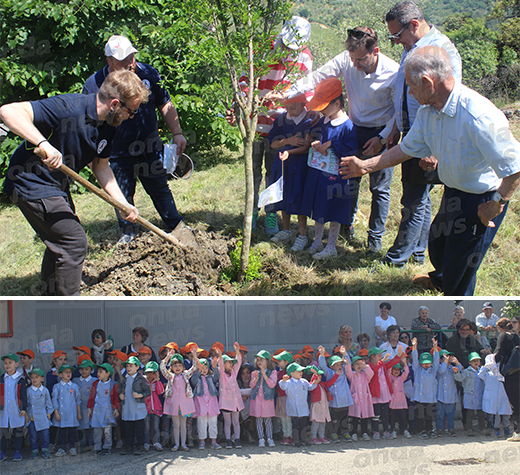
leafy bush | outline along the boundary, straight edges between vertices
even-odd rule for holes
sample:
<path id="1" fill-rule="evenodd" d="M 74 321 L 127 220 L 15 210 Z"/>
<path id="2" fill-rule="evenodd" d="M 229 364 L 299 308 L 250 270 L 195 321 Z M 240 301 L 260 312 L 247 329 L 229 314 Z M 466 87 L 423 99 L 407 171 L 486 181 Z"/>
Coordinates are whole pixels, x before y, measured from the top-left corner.
<path id="1" fill-rule="evenodd" d="M 237 280 L 239 271 L 242 246 L 242 238 L 240 238 L 234 250 L 230 254 L 231 266 L 223 269 L 222 274 L 223 279 L 229 282 L 236 282 Z M 249 282 L 255 279 L 259 279 L 261 277 L 260 272 L 262 265 L 260 253 L 254 250 L 251 250 L 249 255 L 248 266 L 245 275 L 245 282 Z"/>

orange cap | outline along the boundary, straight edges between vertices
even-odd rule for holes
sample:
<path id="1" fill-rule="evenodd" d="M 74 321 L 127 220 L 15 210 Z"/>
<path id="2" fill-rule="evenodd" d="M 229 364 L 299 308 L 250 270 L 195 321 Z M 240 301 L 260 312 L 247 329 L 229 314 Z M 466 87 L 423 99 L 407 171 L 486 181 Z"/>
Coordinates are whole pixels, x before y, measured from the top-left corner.
<path id="1" fill-rule="evenodd" d="M 303 357 L 312 361 L 313 357 L 312 353 L 307 352 L 303 352 L 301 356 L 303 356 Z"/>
<path id="2" fill-rule="evenodd" d="M 312 348 L 313 347 L 309 345 L 305 345 L 302 350 L 302 353 L 307 352 L 313 353 L 316 351 Z"/>
<path id="3" fill-rule="evenodd" d="M 326 108 L 331 101 L 343 94 L 342 82 L 336 78 L 329 78 L 320 82 L 316 88 L 313 97 L 307 105 L 307 109 L 310 110 L 320 111 Z"/>
<path id="4" fill-rule="evenodd" d="M 360 349 L 358 355 L 361 356 L 368 356 L 368 349 Z"/>
<path id="5" fill-rule="evenodd" d="M 222 352 L 224 352 L 224 346 L 223 344 L 219 342 L 215 342 L 212 346 L 211 349 L 218 349 Z"/>
<path id="6" fill-rule="evenodd" d="M 179 347 L 177 343 L 175 342 L 170 342 L 165 345 L 167 348 L 174 349 L 177 351 L 179 351 Z"/>
<path id="7" fill-rule="evenodd" d="M 148 346 L 144 346 L 137 352 L 140 354 L 152 354 L 152 350 Z"/>
<path id="8" fill-rule="evenodd" d="M 88 361 L 92 361 L 90 357 L 91 356 L 85 355 L 81 355 L 77 360 L 77 364 L 80 365 L 83 361 L 88 360 Z"/>
<path id="9" fill-rule="evenodd" d="M 57 358 L 63 355 L 67 356 L 66 352 L 65 352 L 61 350 L 58 350 L 53 353 L 52 358 L 53 359 Z"/>
<path id="10" fill-rule="evenodd" d="M 246 346 L 244 345 L 240 345 L 239 350 L 240 351 L 248 352 L 248 350 Z"/>
<path id="11" fill-rule="evenodd" d="M 159 353 L 159 355 L 161 354 L 163 350 L 167 349 L 169 348 L 165 345 L 164 345 L 160 347 L 158 355 Z"/>
<path id="12" fill-rule="evenodd" d="M 306 94 L 301 94 L 289 99 L 285 99 L 284 103 L 307 103 L 307 99 Z"/>
<path id="13" fill-rule="evenodd" d="M 231 358 L 236 358 L 236 353 L 233 351 L 229 351 L 225 353 L 225 354 Z"/>
<path id="14" fill-rule="evenodd" d="M 201 358 L 207 358 L 205 359 L 209 358 L 209 352 L 206 350 L 202 350 L 198 356 Z"/>
<path id="15" fill-rule="evenodd" d="M 276 350 L 273 355 L 277 355 L 287 350 L 283 349 L 285 348 L 280 348 Z"/>
<path id="16" fill-rule="evenodd" d="M 114 356 L 122 361 L 126 361 L 127 360 L 129 355 L 119 350 L 113 350 L 105 353 L 110 354 Z"/>
<path id="17" fill-rule="evenodd" d="M 73 345 L 73 350 L 77 350 L 82 351 L 87 354 L 90 354 L 90 348 L 89 348 L 85 345 L 81 346 L 78 347 L 74 346 Z"/>
<path id="18" fill-rule="evenodd" d="M 16 353 L 19 355 L 24 355 L 28 356 L 32 359 L 36 358 L 35 357 L 35 353 L 32 350 L 28 349 Z"/>

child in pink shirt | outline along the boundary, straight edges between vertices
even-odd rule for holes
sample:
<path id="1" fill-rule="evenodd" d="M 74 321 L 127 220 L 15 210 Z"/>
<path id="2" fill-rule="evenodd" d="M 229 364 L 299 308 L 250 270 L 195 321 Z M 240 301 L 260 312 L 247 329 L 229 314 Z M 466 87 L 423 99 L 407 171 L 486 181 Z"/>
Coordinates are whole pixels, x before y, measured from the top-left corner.
<path id="1" fill-rule="evenodd" d="M 404 385 L 409 373 L 409 369 L 405 358 L 402 363 L 394 365 L 388 372 L 391 385 L 393 391 L 390 403 L 390 428 L 392 431 L 391 436 L 394 440 L 397 436 L 395 429 L 395 424 L 398 419 L 400 431 L 406 439 L 412 437 L 407 429 L 407 412 L 408 406 L 404 389 Z"/>
<path id="2" fill-rule="evenodd" d="M 153 441 L 154 448 L 158 451 L 163 451 L 162 445 L 160 443 L 160 419 L 163 414 L 163 410 L 159 395 L 164 394 L 164 389 L 163 385 L 160 381 L 158 370 L 159 370 L 159 366 L 156 362 L 152 361 L 147 363 L 144 370 L 144 374 L 148 385 L 151 391 L 151 395 L 144 399 L 148 415 L 145 421 L 145 451 L 148 451 L 150 447 L 150 426 L 153 425 Z"/>
<path id="3" fill-rule="evenodd" d="M 275 389 L 277 385 L 277 373 L 274 369 L 274 364 L 270 353 L 266 350 L 262 350 L 255 355 L 255 365 L 256 369 L 253 374 L 250 385 L 252 389 L 250 408 L 250 415 L 256 417 L 257 431 L 259 438 L 259 447 L 265 447 L 265 442 L 263 426 L 265 423 L 265 431 L 269 447 L 274 447 L 272 422 L 271 418 L 275 416 L 275 405 L 274 401 Z"/>

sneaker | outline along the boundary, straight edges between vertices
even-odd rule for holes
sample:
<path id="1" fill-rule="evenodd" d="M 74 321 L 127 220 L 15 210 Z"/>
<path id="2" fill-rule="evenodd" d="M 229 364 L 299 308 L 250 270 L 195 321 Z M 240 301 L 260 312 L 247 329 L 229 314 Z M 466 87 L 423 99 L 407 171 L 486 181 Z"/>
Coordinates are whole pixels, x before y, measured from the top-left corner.
<path id="1" fill-rule="evenodd" d="M 427 439 L 429 438 L 428 433 L 428 432 L 424 430 L 420 432 L 419 437 L 422 439 Z"/>
<path id="2" fill-rule="evenodd" d="M 520 433 L 514 432 L 512 436 L 507 439 L 507 441 L 516 442 L 520 442 Z"/>
<path id="3" fill-rule="evenodd" d="M 392 438 L 391 434 L 388 431 L 384 431 L 382 437 L 383 439 L 388 440 L 388 439 L 392 439 Z"/>
<path id="4" fill-rule="evenodd" d="M 281 445 L 283 445 L 287 446 L 291 445 L 290 440 L 289 442 L 289 437 L 286 437 L 282 440 Z"/>
<path id="5" fill-rule="evenodd" d="M 258 217 L 258 209 L 254 211 L 253 210 L 252 221 L 252 231 L 255 231 L 257 225 Z"/>
<path id="6" fill-rule="evenodd" d="M 55 454 L 55 456 L 60 457 L 64 456 L 66 455 L 66 451 L 64 449 L 60 448 Z"/>
<path id="7" fill-rule="evenodd" d="M 22 460 L 22 458 L 21 451 L 18 451 L 18 450 L 14 452 L 14 455 L 12 461 L 14 462 L 18 462 Z"/>
<path id="8" fill-rule="evenodd" d="M 179 446 L 177 445 L 173 445 L 175 446 L 171 447 L 171 451 L 173 452 L 177 452 L 179 450 Z"/>
<path id="9" fill-rule="evenodd" d="M 216 441 L 212 441 L 211 445 L 213 449 L 219 450 L 217 449 L 222 449 L 222 446 L 217 443 Z"/>
<path id="10" fill-rule="evenodd" d="M 287 230 L 281 230 L 281 231 L 277 233 L 277 234 L 270 238 L 270 241 L 276 244 L 285 244 L 289 242 L 292 238 L 292 232 Z"/>
<path id="11" fill-rule="evenodd" d="M 337 434 L 332 434 L 330 438 L 330 441 L 333 443 L 338 443 L 340 442 L 339 438 Z"/>
<path id="12" fill-rule="evenodd" d="M 322 444 L 321 440 L 317 439 L 318 438 L 313 438 L 311 441 L 312 444 L 316 445 L 320 445 Z"/>
<path id="13" fill-rule="evenodd" d="M 50 453 L 55 453 L 56 451 L 56 444 L 50 443 L 49 445 L 49 449 Z"/>
<path id="14" fill-rule="evenodd" d="M 443 437 L 443 433 L 442 429 L 440 429 L 436 431 L 436 437 Z"/>
<path id="15" fill-rule="evenodd" d="M 189 452 L 190 449 L 189 448 L 187 445 L 183 445 L 182 447 L 181 445 L 181 450 L 186 451 L 184 452 Z"/>
<path id="16" fill-rule="evenodd" d="M 258 442 L 258 447 L 263 448 L 265 447 L 265 440 L 262 438 L 260 438 Z"/>
<path id="17" fill-rule="evenodd" d="M 116 246 L 120 246 L 125 245 L 131 242 L 135 239 L 136 235 L 134 234 L 128 234 L 124 233 L 120 238 L 117 243 Z"/>
<path id="18" fill-rule="evenodd" d="M 351 438 L 352 442 L 356 442 L 358 441 L 358 437 L 357 434 L 352 434 Z"/>
<path id="19" fill-rule="evenodd" d="M 506 437 L 510 437 L 511 433 L 510 434 L 510 430 L 509 428 L 505 428 L 504 431 L 504 436 Z"/>
<path id="20" fill-rule="evenodd" d="M 150 446 L 147 442 L 146 444 L 145 442 L 144 447 L 145 452 L 148 452 L 150 450 Z"/>
<path id="21" fill-rule="evenodd" d="M 199 446 L 199 450 L 204 450 L 205 448 L 205 441 L 201 440 L 203 441 L 200 441 Z"/>
<path id="22" fill-rule="evenodd" d="M 92 451 L 92 447 L 89 445 L 87 445 L 82 448 L 82 452 L 85 452 Z"/>
<path id="23" fill-rule="evenodd" d="M 110 455 L 112 454 L 111 449 L 103 449 L 101 455 Z"/>
<path id="24" fill-rule="evenodd" d="M 320 439 L 321 444 L 326 444 L 324 445 L 330 444 L 330 442 L 327 438 L 323 437 L 324 438 Z M 349 440 L 350 443 L 351 439 L 351 437 Z"/>
<path id="25" fill-rule="evenodd" d="M 38 458 L 38 451 L 39 453 L 38 449 L 36 449 L 31 451 L 30 459 L 32 459 L 33 460 Z"/>
<path id="26" fill-rule="evenodd" d="M 369 441 L 371 440 L 369 435 L 367 433 L 363 433 L 362 437 L 364 441 Z"/>
<path id="27" fill-rule="evenodd" d="M 480 430 L 484 436 L 490 436 L 492 432 L 493 431 L 489 428 L 484 428 L 486 429 L 480 429 Z"/>
<path id="28" fill-rule="evenodd" d="M 122 455 L 129 455 L 133 453 L 133 448 L 130 446 L 124 445 L 120 453 Z"/>
<path id="29" fill-rule="evenodd" d="M 288 441 L 288 445 L 293 446 L 294 444 L 293 439 L 292 437 L 288 437 L 287 439 Z"/>
<path id="30" fill-rule="evenodd" d="M 235 439 L 234 444 L 235 442 L 235 448 L 240 449 L 242 448 L 242 445 L 240 439 Z"/>
<path id="31" fill-rule="evenodd" d="M 455 431 L 451 429 L 447 429 L 445 432 L 446 436 L 456 437 L 458 435 L 454 432 Z"/>
<path id="32" fill-rule="evenodd" d="M 275 443 L 273 439 L 272 438 L 268 438 L 267 441 L 269 447 L 275 447 Z"/>
<path id="33" fill-rule="evenodd" d="M 44 459 L 49 459 L 51 457 L 49 449 L 42 449 L 42 455 Z"/>
<path id="34" fill-rule="evenodd" d="M 349 433 L 345 433 L 347 434 L 344 434 L 344 438 L 346 442 L 352 442 L 352 439 L 350 434 Z"/>
<path id="35" fill-rule="evenodd" d="M 369 241 L 367 243 L 367 255 L 371 255 L 382 252 L 382 247 L 381 242 Z"/>
<path id="36" fill-rule="evenodd" d="M 7 459 L 7 454 L 5 452 L 1 451 L 0 452 L 0 462 L 2 462 Z"/>
<path id="37" fill-rule="evenodd" d="M 308 240 L 307 236 L 302 236 L 298 235 L 293 245 L 290 249 L 291 251 L 295 252 L 304 250 L 308 242 Z"/>
<path id="38" fill-rule="evenodd" d="M 380 434 L 377 430 L 376 432 L 373 432 L 373 440 L 380 440 L 381 436 L 380 438 Z"/>
<path id="39" fill-rule="evenodd" d="M 137 456 L 142 455 L 145 453 L 144 446 L 137 446 L 134 448 L 133 455 Z"/>
<path id="40" fill-rule="evenodd" d="M 501 429 L 497 429 L 496 431 L 495 429 L 495 436 L 496 438 L 500 438 L 502 435 L 502 434 L 500 430 Z"/>
<path id="41" fill-rule="evenodd" d="M 315 240 L 307 250 L 308 253 L 312 255 L 313 255 L 323 250 L 324 246 L 323 242 Z"/>
<path id="42" fill-rule="evenodd" d="M 116 444 L 115 448 L 118 449 L 122 449 L 124 444 L 122 440 L 118 440 L 118 442 Z"/>
<path id="43" fill-rule="evenodd" d="M 429 436 L 430 434 L 430 438 L 437 438 L 438 436 L 438 434 L 436 430 L 431 430 Z"/>
<path id="44" fill-rule="evenodd" d="M 474 432 L 474 430 L 470 428 L 470 429 L 467 430 L 467 436 L 471 436 L 471 437 L 475 435 Z"/>
<path id="45" fill-rule="evenodd" d="M 226 449 L 231 449 L 233 448 L 232 441 L 229 439 L 227 439 L 226 442 Z"/>
<path id="46" fill-rule="evenodd" d="M 397 438 L 397 434 L 395 430 L 393 432 L 392 430 L 391 437 L 392 439 L 396 439 Z"/>
<path id="47" fill-rule="evenodd" d="M 264 221 L 266 232 L 268 236 L 272 236 L 276 235 L 279 231 L 278 223 L 277 218 L 277 214 L 273 212 L 269 213 L 266 213 L 265 219 Z"/>
<path id="48" fill-rule="evenodd" d="M 186 445 L 189 447 L 194 447 L 194 442 L 192 438 L 189 438 Z"/>
<path id="49" fill-rule="evenodd" d="M 70 448 L 69 451 L 69 455 L 73 456 L 77 456 L 77 452 L 76 448 Z"/>
<path id="50" fill-rule="evenodd" d="M 325 260 L 329 258 L 337 257 L 338 254 L 336 248 L 328 250 L 330 249 L 325 248 L 320 252 L 318 252 L 312 255 L 312 258 L 316 260 Z"/>
<path id="51" fill-rule="evenodd" d="M 159 442 L 157 442 L 153 445 L 156 451 L 161 452 L 164 450 L 162 446 Z"/>
<path id="52" fill-rule="evenodd" d="M 404 434 L 403 432 L 404 437 L 409 439 L 409 438 L 413 437 L 412 436 L 408 430 L 404 430 Z"/>

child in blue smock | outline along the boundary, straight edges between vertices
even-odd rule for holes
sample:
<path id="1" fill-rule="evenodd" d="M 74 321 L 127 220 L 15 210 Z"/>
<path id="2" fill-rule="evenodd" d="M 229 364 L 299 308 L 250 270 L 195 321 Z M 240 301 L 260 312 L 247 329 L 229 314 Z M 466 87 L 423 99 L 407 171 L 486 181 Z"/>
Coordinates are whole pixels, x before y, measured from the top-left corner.
<path id="1" fill-rule="evenodd" d="M 31 385 L 27 390 L 27 411 L 29 422 L 28 430 L 29 430 L 31 445 L 31 459 L 37 459 L 39 450 L 38 437 L 41 437 L 42 456 L 46 459 L 50 458 L 49 446 L 50 438 L 49 433 L 50 423 L 50 419 L 53 412 L 53 404 L 48 389 L 43 386 L 43 382 L 45 378 L 44 372 L 39 368 L 33 368 L 29 373 L 31 380 Z"/>
<path id="2" fill-rule="evenodd" d="M 353 155 L 357 152 L 357 141 L 355 128 L 352 122 L 344 111 L 344 101 L 341 81 L 336 78 L 329 78 L 319 83 L 315 91 L 314 97 L 307 105 L 307 109 L 319 111 L 326 117 L 318 123 L 317 129 L 321 129 L 321 141 L 312 142 L 313 154 L 308 163 L 309 167 L 305 184 L 302 205 L 302 212 L 315 220 L 315 238 L 308 250 L 312 255 L 314 259 L 324 259 L 337 256 L 336 243 L 339 233 L 341 224 L 350 225 L 351 211 L 354 191 L 350 180 L 344 180 L 339 174 L 339 164 L 341 157 Z M 323 249 L 323 234 L 325 222 L 330 222 L 327 244 Z"/>
<path id="3" fill-rule="evenodd" d="M 456 404 L 458 399 L 457 389 L 454 377 L 458 372 L 462 371 L 463 367 L 458 361 L 454 354 L 443 349 L 439 352 L 440 360 L 439 369 L 437 375 L 438 382 L 437 405 L 437 413 L 436 422 L 437 436 L 442 436 L 443 426 L 445 415 L 447 420 L 447 427 L 445 430 L 445 435 L 450 436 L 456 436 L 454 429 L 454 424 Z"/>
<path id="4" fill-rule="evenodd" d="M 77 428 L 82 417 L 81 410 L 81 397 L 79 388 L 76 384 L 71 382 L 73 368 L 66 364 L 61 366 L 58 370 L 61 381 L 53 386 L 52 399 L 54 411 L 53 422 L 54 426 L 59 427 L 58 440 L 59 449 L 55 455 L 59 457 L 66 455 L 67 441 L 69 445 L 69 455 L 73 456 L 78 455 L 75 446 L 77 439 Z"/>
<path id="5" fill-rule="evenodd" d="M 89 431 L 90 427 L 90 420 L 87 406 L 92 386 L 95 381 L 97 381 L 97 378 L 93 377 L 92 373 L 94 369 L 94 364 L 89 358 L 85 358 L 77 368 L 82 376 L 72 379 L 72 382 L 77 385 L 80 391 L 81 399 L 81 412 L 82 416 L 78 428 L 81 432 L 80 441 L 80 446 L 85 447 L 85 451 L 90 449 L 94 442 L 92 435 Z"/>
<path id="6" fill-rule="evenodd" d="M 271 148 L 279 151 L 273 163 L 272 183 L 276 182 L 283 174 L 283 200 L 273 204 L 273 211 L 282 211 L 283 229 L 271 238 L 272 242 L 282 244 L 291 242 L 292 236 L 290 224 L 291 215 L 298 215 L 299 234 L 291 248 L 292 251 L 300 251 L 304 249 L 308 241 L 306 233 L 307 229 L 307 219 L 301 210 L 301 205 L 307 173 L 307 153 L 310 147 L 311 139 L 310 131 L 311 119 L 307 119 L 306 100 L 305 95 L 300 95 L 284 102 L 287 111 L 277 116 L 268 136 Z"/>

